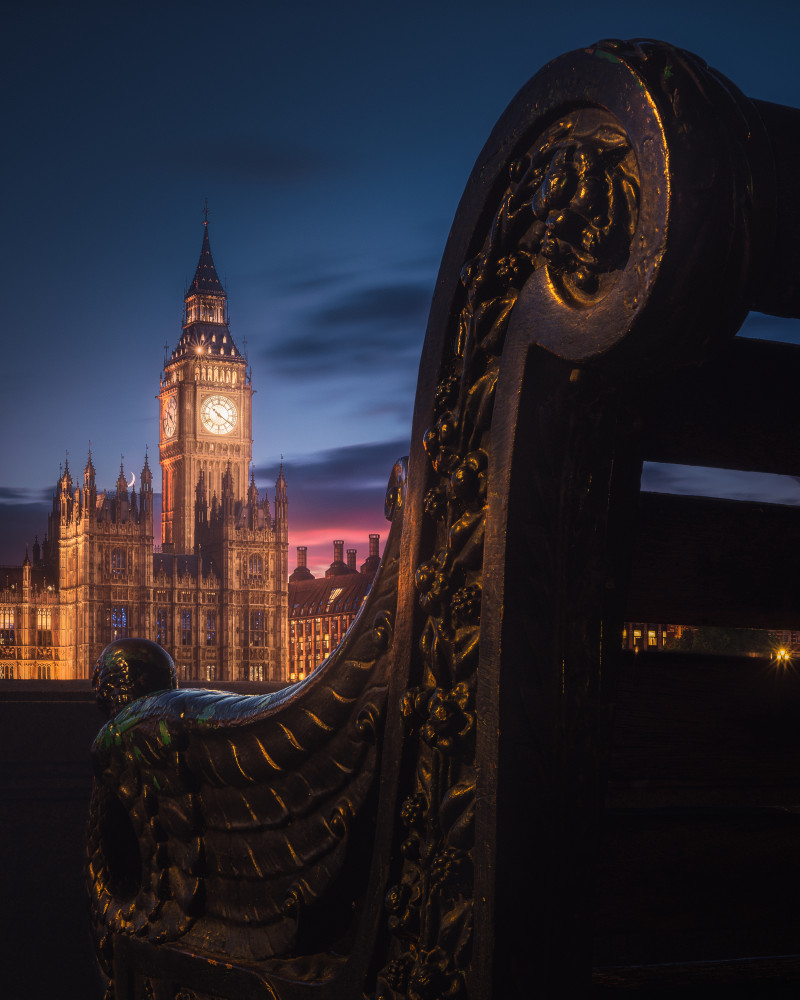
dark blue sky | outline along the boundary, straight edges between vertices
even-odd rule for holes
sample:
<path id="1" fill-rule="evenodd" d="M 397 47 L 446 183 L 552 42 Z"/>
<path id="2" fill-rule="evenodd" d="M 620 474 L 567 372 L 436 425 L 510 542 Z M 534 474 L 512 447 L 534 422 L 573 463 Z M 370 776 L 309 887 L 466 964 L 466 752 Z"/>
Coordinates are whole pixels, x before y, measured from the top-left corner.
<path id="1" fill-rule="evenodd" d="M 341 536 L 364 557 L 368 531 L 382 531 L 382 488 L 394 458 L 407 449 L 418 359 L 436 270 L 465 180 L 493 124 L 519 87 L 551 57 L 605 37 L 658 37 L 695 51 L 754 97 L 800 106 L 797 54 L 800 8 L 798 3 L 534 3 L 438 2 L 416 3 L 163 3 L 20 4 L 4 23 L 2 63 L 4 101 L 3 214 L 3 439 L 0 452 L 0 563 L 21 561 L 25 542 L 45 529 L 39 503 L 51 494 L 67 449 L 73 469 L 82 469 L 90 439 L 100 487 L 114 485 L 122 452 L 127 470 L 139 473 L 147 444 L 155 469 L 158 437 L 156 395 L 165 343 L 173 348 L 180 334 L 182 295 L 200 253 L 203 199 L 209 199 L 212 253 L 228 289 L 233 335 L 253 364 L 256 481 L 272 490 L 280 454 L 286 455 L 292 545 L 310 544 L 317 569 L 331 561 L 330 539 Z M 752 331 L 776 338 L 795 338 L 794 325 L 756 319 Z M 660 488 L 694 489 L 689 473 L 655 470 Z M 743 496 L 748 488 L 738 478 L 718 491 Z M 781 499 L 795 502 L 791 485 L 778 484 Z"/>

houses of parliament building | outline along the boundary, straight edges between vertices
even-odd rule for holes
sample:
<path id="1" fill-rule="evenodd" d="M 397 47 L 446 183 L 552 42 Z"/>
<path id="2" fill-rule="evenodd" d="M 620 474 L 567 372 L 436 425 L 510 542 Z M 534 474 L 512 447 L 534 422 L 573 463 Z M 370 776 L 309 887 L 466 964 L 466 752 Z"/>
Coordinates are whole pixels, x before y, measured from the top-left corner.
<path id="1" fill-rule="evenodd" d="M 252 451 L 252 387 L 246 361 L 232 339 L 227 318 L 227 297 L 213 262 L 206 221 L 199 264 L 186 294 L 182 336 L 162 370 L 159 391 L 159 458 L 162 475 L 162 552 L 154 552 L 152 472 L 146 454 L 137 489 L 122 467 L 114 489 L 98 490 L 91 453 L 75 481 L 68 462 L 59 477 L 43 545 L 36 542 L 21 567 L 0 567 L 0 678 L 78 679 L 91 677 L 94 664 L 107 642 L 130 635 L 155 639 L 171 653 L 181 678 L 216 680 L 280 680 L 288 678 L 287 571 L 288 545 L 286 485 L 281 467 L 272 501 L 260 495 L 250 470 Z"/>

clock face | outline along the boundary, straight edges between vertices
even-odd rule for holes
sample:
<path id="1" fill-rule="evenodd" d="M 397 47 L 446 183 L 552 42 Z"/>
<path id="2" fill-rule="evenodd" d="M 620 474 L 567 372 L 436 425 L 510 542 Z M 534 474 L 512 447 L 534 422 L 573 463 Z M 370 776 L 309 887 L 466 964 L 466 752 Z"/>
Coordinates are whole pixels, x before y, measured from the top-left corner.
<path id="1" fill-rule="evenodd" d="M 202 403 L 200 412 L 202 423 L 205 429 L 211 433 L 221 435 L 230 433 L 236 425 L 238 418 L 236 406 L 230 399 L 223 395 L 216 394 L 205 398 Z"/>
<path id="2" fill-rule="evenodd" d="M 162 424 L 165 437 L 170 438 L 175 434 L 177 423 L 177 398 L 173 395 L 167 402 L 163 412 Z"/>

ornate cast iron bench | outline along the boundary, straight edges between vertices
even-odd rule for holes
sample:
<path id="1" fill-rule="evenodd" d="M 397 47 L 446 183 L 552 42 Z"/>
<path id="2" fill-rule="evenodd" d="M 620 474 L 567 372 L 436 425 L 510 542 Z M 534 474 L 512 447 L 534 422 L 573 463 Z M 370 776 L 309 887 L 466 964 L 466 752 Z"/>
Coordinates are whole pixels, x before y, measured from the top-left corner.
<path id="1" fill-rule="evenodd" d="M 446 998 L 575 995 L 590 988 L 595 882 L 615 691 L 623 673 L 620 639 L 623 620 L 790 626 L 797 615 L 791 565 L 776 555 L 775 539 L 797 530 L 787 514 L 750 517 L 750 505 L 702 507 L 702 501 L 639 497 L 642 458 L 799 474 L 794 430 L 786 427 L 777 391 L 757 375 L 768 370 L 794 394 L 800 367 L 793 348 L 732 341 L 749 309 L 800 316 L 794 186 L 799 112 L 750 100 L 696 57 L 661 43 L 610 41 L 555 59 L 527 84 L 498 121 L 470 177 L 443 257 L 422 357 L 406 486 L 403 464 L 392 473 L 388 504 L 393 520 L 384 560 L 366 605 L 340 648 L 307 681 L 265 698 L 175 689 L 175 680 L 130 647 L 108 651 L 96 680 L 111 718 L 93 746 L 96 779 L 88 841 L 88 879 L 99 961 L 117 1000 L 209 998 Z M 733 557 L 724 573 L 668 569 L 693 539 L 691 524 L 718 525 L 721 511 L 751 532 L 749 573 L 758 572 L 760 532 L 777 523 L 757 593 L 739 579 Z M 594 989 L 610 989 L 613 979 L 598 974 Z"/>

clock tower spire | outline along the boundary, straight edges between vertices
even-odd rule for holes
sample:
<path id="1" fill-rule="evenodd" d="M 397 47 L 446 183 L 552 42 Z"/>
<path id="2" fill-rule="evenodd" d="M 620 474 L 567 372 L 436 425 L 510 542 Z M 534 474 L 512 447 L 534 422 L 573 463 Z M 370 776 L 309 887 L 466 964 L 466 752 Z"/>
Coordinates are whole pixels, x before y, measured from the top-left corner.
<path id="1" fill-rule="evenodd" d="M 200 256 L 193 280 L 186 293 L 182 331 L 179 342 L 164 365 L 160 388 L 160 461 L 162 469 L 162 545 L 165 552 L 190 553 L 195 550 L 195 490 L 202 470 L 208 495 L 221 495 L 223 477 L 230 466 L 234 496 L 241 498 L 246 490 L 252 451 L 252 390 L 246 364 L 230 333 L 227 309 L 227 295 L 217 273 L 211 252 L 206 208 Z"/>

